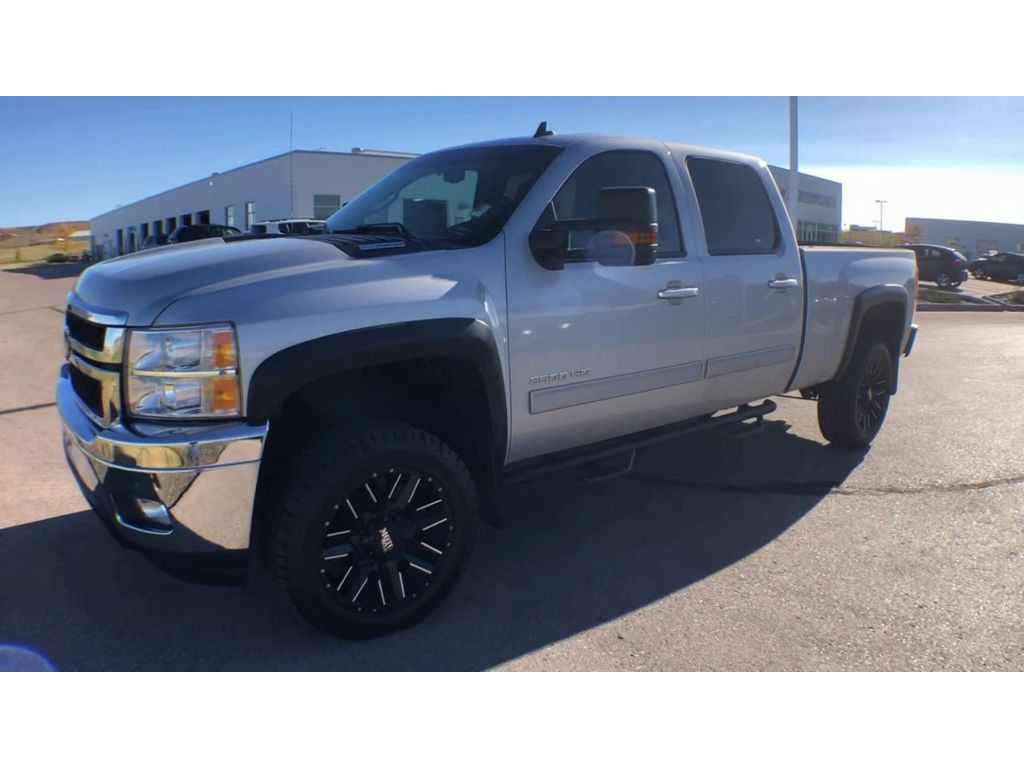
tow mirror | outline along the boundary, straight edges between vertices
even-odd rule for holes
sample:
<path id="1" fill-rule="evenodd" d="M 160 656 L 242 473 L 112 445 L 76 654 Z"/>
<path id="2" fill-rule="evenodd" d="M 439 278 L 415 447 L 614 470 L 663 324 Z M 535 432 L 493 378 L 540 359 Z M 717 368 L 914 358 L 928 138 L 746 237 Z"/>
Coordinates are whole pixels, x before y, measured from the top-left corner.
<path id="1" fill-rule="evenodd" d="M 655 260 L 657 249 L 657 215 L 656 196 L 653 189 L 646 187 L 604 187 L 596 193 L 595 218 L 556 220 L 553 205 L 549 205 L 530 234 L 529 240 L 531 251 L 540 265 L 549 270 L 562 270 L 566 262 L 594 261 L 605 266 L 640 266 L 652 264 Z"/>

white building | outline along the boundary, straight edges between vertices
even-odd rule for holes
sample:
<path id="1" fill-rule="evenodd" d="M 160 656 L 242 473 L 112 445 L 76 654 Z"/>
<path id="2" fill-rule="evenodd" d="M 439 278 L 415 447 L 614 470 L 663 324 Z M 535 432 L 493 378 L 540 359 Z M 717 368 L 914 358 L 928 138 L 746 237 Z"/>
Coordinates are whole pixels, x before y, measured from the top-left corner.
<path id="1" fill-rule="evenodd" d="M 364 189 L 415 155 L 407 153 L 355 149 L 349 153 L 297 150 L 246 165 L 171 189 L 95 217 L 90 222 L 92 252 L 101 259 L 136 251 L 148 235 L 169 234 L 176 226 L 197 223 L 225 224 L 246 231 L 254 221 L 279 218 L 326 218 Z"/>
<path id="2" fill-rule="evenodd" d="M 794 227 L 799 241 L 810 243 L 835 243 L 839 241 L 841 229 L 842 189 L 841 183 L 808 174 L 798 172 L 798 201 L 794 218 Z M 768 166 L 784 198 L 787 194 L 789 179 L 789 170 L 781 167 Z"/>
<path id="3" fill-rule="evenodd" d="M 910 242 L 944 245 L 958 249 L 966 256 L 971 259 L 986 255 L 993 251 L 1024 251 L 1024 225 L 1019 224 L 909 217 L 905 219 L 905 233 Z"/>

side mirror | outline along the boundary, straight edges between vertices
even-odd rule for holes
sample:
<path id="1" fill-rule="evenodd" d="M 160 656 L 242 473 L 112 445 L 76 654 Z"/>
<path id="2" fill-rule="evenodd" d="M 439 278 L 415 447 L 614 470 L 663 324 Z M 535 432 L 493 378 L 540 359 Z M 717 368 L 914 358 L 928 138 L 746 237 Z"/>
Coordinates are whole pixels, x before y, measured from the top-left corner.
<path id="1" fill-rule="evenodd" d="M 640 266 L 654 263 L 657 250 L 657 211 L 655 190 L 645 187 L 606 187 L 597 191 L 594 219 L 556 220 L 553 205 L 549 205 L 530 234 L 529 240 L 531 251 L 540 265 L 549 270 L 563 269 L 565 262 L 595 261 L 605 266 Z"/>

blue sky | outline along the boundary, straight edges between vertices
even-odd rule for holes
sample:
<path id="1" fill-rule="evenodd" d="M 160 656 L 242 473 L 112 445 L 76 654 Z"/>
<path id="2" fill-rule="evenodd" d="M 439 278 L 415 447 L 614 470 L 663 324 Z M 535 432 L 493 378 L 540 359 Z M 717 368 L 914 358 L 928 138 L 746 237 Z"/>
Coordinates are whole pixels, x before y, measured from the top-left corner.
<path id="1" fill-rule="evenodd" d="M 786 97 L 568 98 L 353 98 L 0 98 L 0 226 L 38 224 L 47 221 L 89 217 L 179 184 L 288 150 L 290 111 L 294 114 L 294 147 L 349 151 L 353 146 L 419 152 L 470 141 L 531 133 L 542 118 L 557 132 L 593 131 L 656 137 L 754 153 L 777 165 L 788 165 L 788 103 Z M 800 99 L 800 168 L 844 182 L 844 223 L 870 224 L 877 216 L 876 198 L 889 199 L 885 225 L 901 226 L 904 215 L 1024 221 L 1024 98 L 810 98 Z"/>

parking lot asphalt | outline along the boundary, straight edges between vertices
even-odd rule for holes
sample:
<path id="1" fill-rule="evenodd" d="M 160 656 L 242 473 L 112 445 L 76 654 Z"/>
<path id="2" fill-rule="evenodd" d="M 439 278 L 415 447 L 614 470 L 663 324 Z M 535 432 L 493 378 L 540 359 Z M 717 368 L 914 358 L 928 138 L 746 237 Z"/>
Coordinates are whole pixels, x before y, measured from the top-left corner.
<path id="1" fill-rule="evenodd" d="M 505 529 L 484 528 L 462 581 L 434 614 L 410 630 L 372 641 L 344 642 L 312 630 L 261 579 L 246 587 L 213 587 L 180 582 L 114 542 L 86 507 L 64 463 L 52 391 L 61 355 L 61 309 L 75 270 L 55 267 L 0 274 L 0 643 L 36 648 L 61 669 L 238 669 L 251 670 L 508 669 L 811 670 L 1024 669 L 1024 315 L 1007 313 L 931 313 L 921 316 L 917 347 L 902 369 L 901 389 L 879 438 L 866 453 L 827 448 L 816 427 L 814 404 L 780 397 L 763 433 L 734 441 L 703 435 L 645 451 L 632 474 L 597 485 L 579 485 L 559 476 L 502 492 Z"/>

